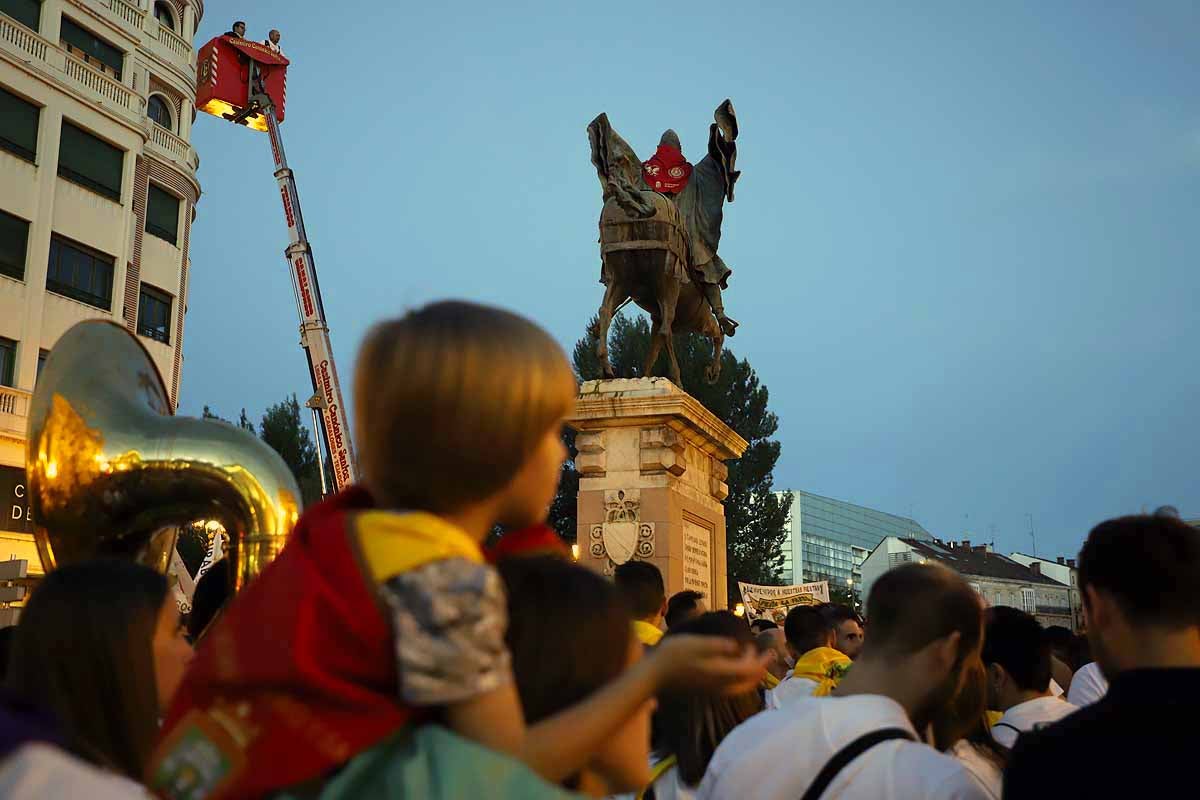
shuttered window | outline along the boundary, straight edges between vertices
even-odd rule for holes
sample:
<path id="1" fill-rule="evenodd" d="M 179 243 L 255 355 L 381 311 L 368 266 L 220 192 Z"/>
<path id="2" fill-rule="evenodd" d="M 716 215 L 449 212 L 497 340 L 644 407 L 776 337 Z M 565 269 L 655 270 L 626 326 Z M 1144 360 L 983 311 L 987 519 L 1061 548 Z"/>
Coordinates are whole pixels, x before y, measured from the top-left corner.
<path id="1" fill-rule="evenodd" d="M 114 261 L 112 257 L 73 242 L 55 234 L 51 241 L 46 285 L 48 290 L 108 311 L 111 307 Z"/>
<path id="2" fill-rule="evenodd" d="M 148 232 L 173 244 L 177 244 L 177 233 L 180 201 L 174 196 L 154 185 L 150 184 L 149 188 L 145 229 Z"/>
<path id="3" fill-rule="evenodd" d="M 102 71 L 109 72 L 119 81 L 123 70 L 124 52 L 64 16 L 61 20 L 60 40 L 73 54 L 87 62 L 105 67 Z"/>
<path id="4" fill-rule="evenodd" d="M 62 126 L 58 171 L 58 175 L 120 203 L 124 152 L 65 120 Z"/>
<path id="5" fill-rule="evenodd" d="M 0 273 L 19 280 L 23 280 L 25 267 L 29 223 L 15 216 L 0 211 Z"/>
<path id="6" fill-rule="evenodd" d="M 0 88 L 0 148 L 30 162 L 35 162 L 40 111 L 38 107 Z"/>
<path id="7" fill-rule="evenodd" d="M 39 31 L 40 27 L 41 0 L 0 0 L 0 12 L 7 14 L 18 22 L 35 31 Z"/>

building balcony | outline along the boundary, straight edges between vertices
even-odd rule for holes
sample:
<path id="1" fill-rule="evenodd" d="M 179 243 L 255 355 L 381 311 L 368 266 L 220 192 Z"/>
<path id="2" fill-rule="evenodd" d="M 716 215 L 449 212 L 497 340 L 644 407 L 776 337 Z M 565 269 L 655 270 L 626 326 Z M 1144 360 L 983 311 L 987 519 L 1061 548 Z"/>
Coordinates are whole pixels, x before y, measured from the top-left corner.
<path id="1" fill-rule="evenodd" d="M 127 27 L 137 31 L 142 30 L 144 19 L 149 12 L 123 0 L 98 0 L 95 4 L 107 9 L 114 16 L 123 22 Z"/>
<path id="2" fill-rule="evenodd" d="M 23 390 L 0 386 L 0 436 L 8 438 L 19 438 L 23 440 L 26 435 L 31 393 Z"/>
<path id="3" fill-rule="evenodd" d="M 69 53 L 64 49 L 37 34 L 3 14 L 0 14 L 0 50 L 56 78 L 66 85 L 76 90 L 91 102 L 114 112 L 132 122 L 139 124 L 144 115 L 145 100 L 130 88 L 97 70 Z"/>
<path id="4" fill-rule="evenodd" d="M 182 68 L 185 74 L 192 74 L 195 62 L 191 43 L 185 38 L 171 29 L 163 25 L 147 10 L 125 0 L 88 0 L 89 4 L 104 10 L 110 18 L 115 18 L 123 29 L 144 47 L 166 62 Z"/>
<path id="5" fill-rule="evenodd" d="M 194 174 L 199 164 L 196 152 L 187 141 L 147 118 L 145 124 L 148 135 L 146 149 L 148 153 L 170 162 L 186 171 Z"/>

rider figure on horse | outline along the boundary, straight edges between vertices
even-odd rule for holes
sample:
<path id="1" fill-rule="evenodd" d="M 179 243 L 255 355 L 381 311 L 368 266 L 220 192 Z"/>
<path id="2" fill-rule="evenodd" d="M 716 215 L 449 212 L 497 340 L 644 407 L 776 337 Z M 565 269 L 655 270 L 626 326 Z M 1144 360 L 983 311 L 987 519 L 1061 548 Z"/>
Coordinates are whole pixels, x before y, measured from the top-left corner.
<path id="1" fill-rule="evenodd" d="M 732 186 L 738 174 L 732 170 L 735 151 L 733 144 L 736 127 L 727 138 L 715 123 L 710 132 L 709 155 L 695 167 L 683 157 L 679 136 L 671 128 L 663 133 L 656 154 L 642 164 L 642 178 L 646 187 L 669 197 L 682 214 L 689 236 L 689 276 L 706 299 L 725 335 L 734 336 L 738 323 L 725 314 L 721 291 L 725 289 L 732 271 L 716 252 L 720 236 L 721 206 L 726 197 L 732 200 Z M 704 183 L 708 183 L 708 192 L 704 191 Z"/>

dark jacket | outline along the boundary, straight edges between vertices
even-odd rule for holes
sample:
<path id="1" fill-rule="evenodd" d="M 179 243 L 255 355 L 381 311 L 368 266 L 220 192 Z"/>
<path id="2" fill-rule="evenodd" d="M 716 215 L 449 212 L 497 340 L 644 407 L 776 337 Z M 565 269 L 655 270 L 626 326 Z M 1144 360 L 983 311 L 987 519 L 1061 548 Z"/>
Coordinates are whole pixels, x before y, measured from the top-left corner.
<path id="1" fill-rule="evenodd" d="M 1189 796 L 1196 787 L 1191 772 L 1200 754 L 1200 668 L 1130 670 L 1116 675 L 1105 698 L 1040 731 L 1020 735 L 1005 774 L 1004 798 L 1018 800 L 1030 798 L 1078 798 Z"/>

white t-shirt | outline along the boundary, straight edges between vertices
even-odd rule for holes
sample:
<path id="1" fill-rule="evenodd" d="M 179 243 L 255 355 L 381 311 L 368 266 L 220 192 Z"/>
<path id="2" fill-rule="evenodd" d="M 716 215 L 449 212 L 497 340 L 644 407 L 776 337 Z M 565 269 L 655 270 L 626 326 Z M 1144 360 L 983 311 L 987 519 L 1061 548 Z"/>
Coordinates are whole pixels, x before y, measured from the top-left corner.
<path id="1" fill-rule="evenodd" d="M 1001 800 L 1003 792 L 1003 773 L 1001 768 L 995 761 L 988 757 L 974 744 L 965 740 L 960 740 L 950 749 L 949 754 L 956 758 L 977 782 L 991 800 Z"/>
<path id="2" fill-rule="evenodd" d="M 903 728 L 917 737 L 904 709 L 892 699 L 877 695 L 856 695 L 845 697 L 822 697 L 799 701 L 785 710 L 763 711 L 732 731 L 718 747 L 696 795 L 699 800 L 792 800 L 801 797 L 826 764 L 842 749 L 863 735 L 885 728 Z M 959 761 L 916 741 L 892 740 L 879 743 L 852 761 L 834 778 L 822 800 L 908 800 L 912 798 L 967 800 L 984 800 L 988 797 Z"/>
<path id="3" fill-rule="evenodd" d="M 1108 690 L 1108 682 L 1101 671 L 1098 664 L 1094 662 L 1090 662 L 1079 669 L 1072 678 L 1068 695 L 1069 701 L 1078 708 L 1082 708 L 1098 701 L 1104 697 Z"/>
<path id="4" fill-rule="evenodd" d="M 1076 711 L 1077 707 L 1059 697 L 1038 697 L 1010 707 L 992 728 L 991 732 L 994 738 L 999 744 L 1010 748 L 1014 746 L 1020 733 L 1036 730 L 1058 721 Z"/>
<path id="5" fill-rule="evenodd" d="M 773 689 L 767 692 L 764 701 L 765 709 L 778 709 L 791 706 L 800 700 L 810 698 L 819 686 L 819 683 L 808 678 L 795 677 L 790 669 L 782 681 Z"/>
<path id="6" fill-rule="evenodd" d="M 29 800 L 47 798 L 86 798 L 90 800 L 151 800 L 151 795 L 143 786 L 119 775 L 101 770 L 49 745 L 35 743 L 25 745 L 0 762 L 0 797 L 10 800 Z"/>

